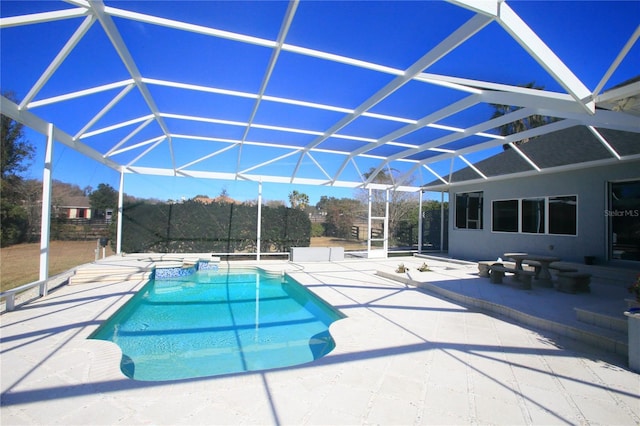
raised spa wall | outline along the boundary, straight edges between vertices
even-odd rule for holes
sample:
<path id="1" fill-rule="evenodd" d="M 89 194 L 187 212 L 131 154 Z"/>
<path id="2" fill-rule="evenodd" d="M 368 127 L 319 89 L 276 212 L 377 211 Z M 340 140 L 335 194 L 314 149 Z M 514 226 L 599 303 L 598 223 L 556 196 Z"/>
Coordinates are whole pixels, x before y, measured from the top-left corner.
<path id="1" fill-rule="evenodd" d="M 155 269 L 151 278 L 158 280 L 167 279 L 172 279 L 189 276 L 194 274 L 200 270 L 218 270 L 219 266 L 217 261 L 213 262 L 208 260 L 198 260 L 196 263 L 186 261 L 180 265 L 178 262 L 166 262 L 167 264 L 163 266 L 162 262 L 156 264 Z"/>

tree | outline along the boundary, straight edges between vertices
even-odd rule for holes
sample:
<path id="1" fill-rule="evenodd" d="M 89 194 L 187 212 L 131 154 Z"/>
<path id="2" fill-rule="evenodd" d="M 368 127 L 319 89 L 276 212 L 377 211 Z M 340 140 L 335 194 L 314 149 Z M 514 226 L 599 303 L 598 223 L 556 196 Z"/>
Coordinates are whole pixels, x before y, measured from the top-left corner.
<path id="1" fill-rule="evenodd" d="M 285 205 L 284 201 L 280 200 L 268 200 L 264 202 L 264 204 L 265 206 L 274 208 L 281 207 L 281 206 L 284 207 Z"/>
<path id="2" fill-rule="evenodd" d="M 4 246 L 24 242 L 27 236 L 28 224 L 28 211 L 24 208 L 23 191 L 24 178 L 20 174 L 27 170 L 35 149 L 33 145 L 24 138 L 24 126 L 4 115 L 0 115 L 0 138 L 1 142 L 0 153 L 0 175 L 1 179 L 0 186 L 0 244 Z M 15 101 L 15 96 L 11 93 L 4 93 L 5 97 Z"/>
<path id="3" fill-rule="evenodd" d="M 361 203 L 357 200 L 346 198 L 339 199 L 332 197 L 322 196 L 320 200 L 315 206 L 320 210 L 326 212 L 325 220 L 324 224 L 326 236 L 349 239 L 351 236 L 351 229 L 358 216 L 358 212 L 362 210 Z"/>
<path id="4" fill-rule="evenodd" d="M 1 115 L 1 130 L 0 172 L 3 180 L 13 177 L 20 177 L 20 174 L 28 169 L 30 160 L 32 160 L 35 149 L 33 145 L 24 138 L 24 126 L 21 124 L 4 115 Z M 15 101 L 14 95 L 10 93 L 5 93 L 4 96 Z"/>
<path id="5" fill-rule="evenodd" d="M 309 196 L 303 193 L 299 193 L 297 190 L 293 190 L 289 195 L 289 201 L 291 205 L 291 208 L 303 210 L 309 205 Z"/>
<path id="6" fill-rule="evenodd" d="M 118 192 L 108 184 L 101 183 L 96 190 L 93 191 L 89 196 L 90 205 L 96 213 L 96 217 L 104 217 L 106 210 L 117 208 Z"/>
<path id="7" fill-rule="evenodd" d="M 42 199 L 42 181 L 35 179 L 26 179 L 21 183 L 22 203 L 27 215 L 27 226 L 25 242 L 32 242 L 38 240 L 40 235 L 41 227 Z"/>
<path id="8" fill-rule="evenodd" d="M 311 237 L 321 237 L 325 235 L 325 231 L 324 227 L 322 223 L 316 223 L 318 222 L 314 223 L 311 223 Z"/>
<path id="9" fill-rule="evenodd" d="M 506 136 L 518 133 L 530 129 L 538 127 L 557 121 L 558 118 L 535 114 L 530 116 L 504 124 L 498 128 L 502 136 Z M 520 109 L 520 107 L 500 104 L 489 104 L 495 109 L 491 119 L 497 118 Z M 536 86 L 534 81 L 521 86 L 521 87 L 539 90 L 543 90 L 544 86 Z M 520 145 L 528 142 L 531 138 L 525 138 L 514 143 Z M 503 145 L 503 149 L 509 149 L 509 145 L 507 144 Z"/>

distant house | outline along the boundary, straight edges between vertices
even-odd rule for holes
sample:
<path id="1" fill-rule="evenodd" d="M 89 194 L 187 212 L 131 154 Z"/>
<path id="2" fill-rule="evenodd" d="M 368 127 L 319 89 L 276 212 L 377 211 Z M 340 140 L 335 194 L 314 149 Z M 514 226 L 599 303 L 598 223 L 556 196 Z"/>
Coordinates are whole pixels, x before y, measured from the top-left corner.
<path id="1" fill-rule="evenodd" d="M 70 196 L 60 201 L 60 204 L 56 206 L 58 213 L 58 217 L 66 219 L 91 219 L 93 215 L 89 200 L 89 198 L 84 196 Z"/>
<path id="2" fill-rule="evenodd" d="M 526 158 L 513 149 L 509 149 L 475 164 L 452 174 L 450 185 L 437 181 L 426 186 L 424 190 L 448 192 L 450 201 L 448 246 L 450 256 L 474 260 L 495 259 L 507 252 L 525 252 L 550 255 L 571 261 L 583 261 L 584 256 L 594 256 L 597 262 L 636 262 L 640 267 L 640 134 L 606 129 L 595 129 L 596 133 L 584 126 L 576 126 L 535 138 L 518 147 Z"/>
<path id="3" fill-rule="evenodd" d="M 314 206 L 306 206 L 305 211 L 308 215 L 311 222 L 314 223 L 322 223 L 326 222 L 326 220 L 327 212 L 319 209 Z"/>

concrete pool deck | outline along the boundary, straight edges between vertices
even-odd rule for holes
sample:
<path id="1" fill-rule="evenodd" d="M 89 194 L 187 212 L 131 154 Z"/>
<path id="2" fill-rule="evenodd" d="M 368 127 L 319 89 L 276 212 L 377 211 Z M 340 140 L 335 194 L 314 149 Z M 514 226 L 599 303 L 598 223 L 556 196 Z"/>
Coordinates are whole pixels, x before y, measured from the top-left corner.
<path id="1" fill-rule="evenodd" d="M 592 280 L 592 294 L 571 295 L 535 287 L 526 291 L 490 284 L 487 278 L 480 278 L 474 265 L 408 257 L 383 259 L 357 259 L 334 262 L 298 263 L 263 261 L 259 265 L 268 270 L 285 271 L 348 316 L 330 326 L 337 348 L 324 358 L 308 364 L 274 370 L 168 382 L 144 382 L 127 379 L 119 370 L 120 353 L 113 343 L 85 339 L 143 285 L 144 281 L 66 285 L 53 290 L 48 296 L 1 315 L 0 344 L 1 393 L 0 418 L 1 425 L 36 424 L 404 424 L 605 424 L 636 425 L 640 423 L 640 376 L 628 369 L 625 355 L 564 336 L 562 332 L 517 322 L 512 318 L 487 311 L 486 306 L 452 301 L 433 289 L 445 289 L 467 302 L 483 300 L 545 321 L 589 332 L 593 326 L 577 322 L 573 308 L 579 305 L 607 310 L 624 309 L 625 288 Z M 420 274 L 418 281 L 428 283 L 423 290 L 376 274 L 392 271 L 402 262 L 413 270 L 425 260 L 435 271 Z M 103 261 L 111 265 L 135 265 L 135 259 L 113 257 Z M 611 330 L 610 337 L 615 340 L 619 334 Z"/>

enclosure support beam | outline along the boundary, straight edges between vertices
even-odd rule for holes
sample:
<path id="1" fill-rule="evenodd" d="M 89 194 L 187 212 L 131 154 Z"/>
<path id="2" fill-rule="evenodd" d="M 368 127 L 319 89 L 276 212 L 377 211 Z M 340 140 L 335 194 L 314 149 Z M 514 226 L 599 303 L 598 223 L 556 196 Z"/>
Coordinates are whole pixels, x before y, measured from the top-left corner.
<path id="1" fill-rule="evenodd" d="M 262 180 L 258 184 L 258 200 L 257 223 L 257 241 L 256 260 L 260 262 L 261 256 L 261 230 L 262 208 Z"/>
<path id="2" fill-rule="evenodd" d="M 424 194 L 422 190 L 420 190 L 419 193 L 419 202 L 418 233 L 418 254 L 422 254 L 422 250 L 423 228 L 423 194 Z"/>
<path id="3" fill-rule="evenodd" d="M 590 91 L 578 78 L 540 38 L 506 3 L 500 3 L 498 17 L 498 22 L 529 54 L 534 59 L 571 95 L 586 112 L 592 115 L 595 113 L 595 103 L 592 98 Z"/>
<path id="4" fill-rule="evenodd" d="M 444 242 L 445 220 L 445 215 L 444 217 L 445 212 L 444 205 L 444 196 L 445 192 L 441 190 L 441 202 L 440 206 L 441 210 L 440 219 L 441 222 L 440 227 L 440 252 L 443 253 L 445 252 L 444 247 Z"/>
<path id="5" fill-rule="evenodd" d="M 121 255 L 122 235 L 123 213 L 123 206 L 124 184 L 124 168 L 120 172 L 119 190 L 118 197 L 118 207 L 117 222 L 116 245 L 116 254 Z"/>
<path id="6" fill-rule="evenodd" d="M 52 178 L 52 167 L 54 136 L 54 128 L 53 124 L 49 123 L 45 153 L 45 157 L 43 170 L 41 220 L 40 255 L 39 273 L 40 291 L 40 296 L 46 296 L 48 292 L 48 276 L 50 248 L 50 230 L 51 208 Z"/>
<path id="7" fill-rule="evenodd" d="M 367 234 L 368 232 L 367 239 L 367 258 L 371 257 L 371 249 L 372 227 L 372 189 L 370 186 L 368 189 L 368 212 Z"/>
<path id="8" fill-rule="evenodd" d="M 384 250 L 384 258 L 388 257 L 389 237 L 389 220 L 390 198 L 390 191 L 388 188 L 385 192 L 385 207 L 384 230 L 384 240 L 383 244 Z"/>

